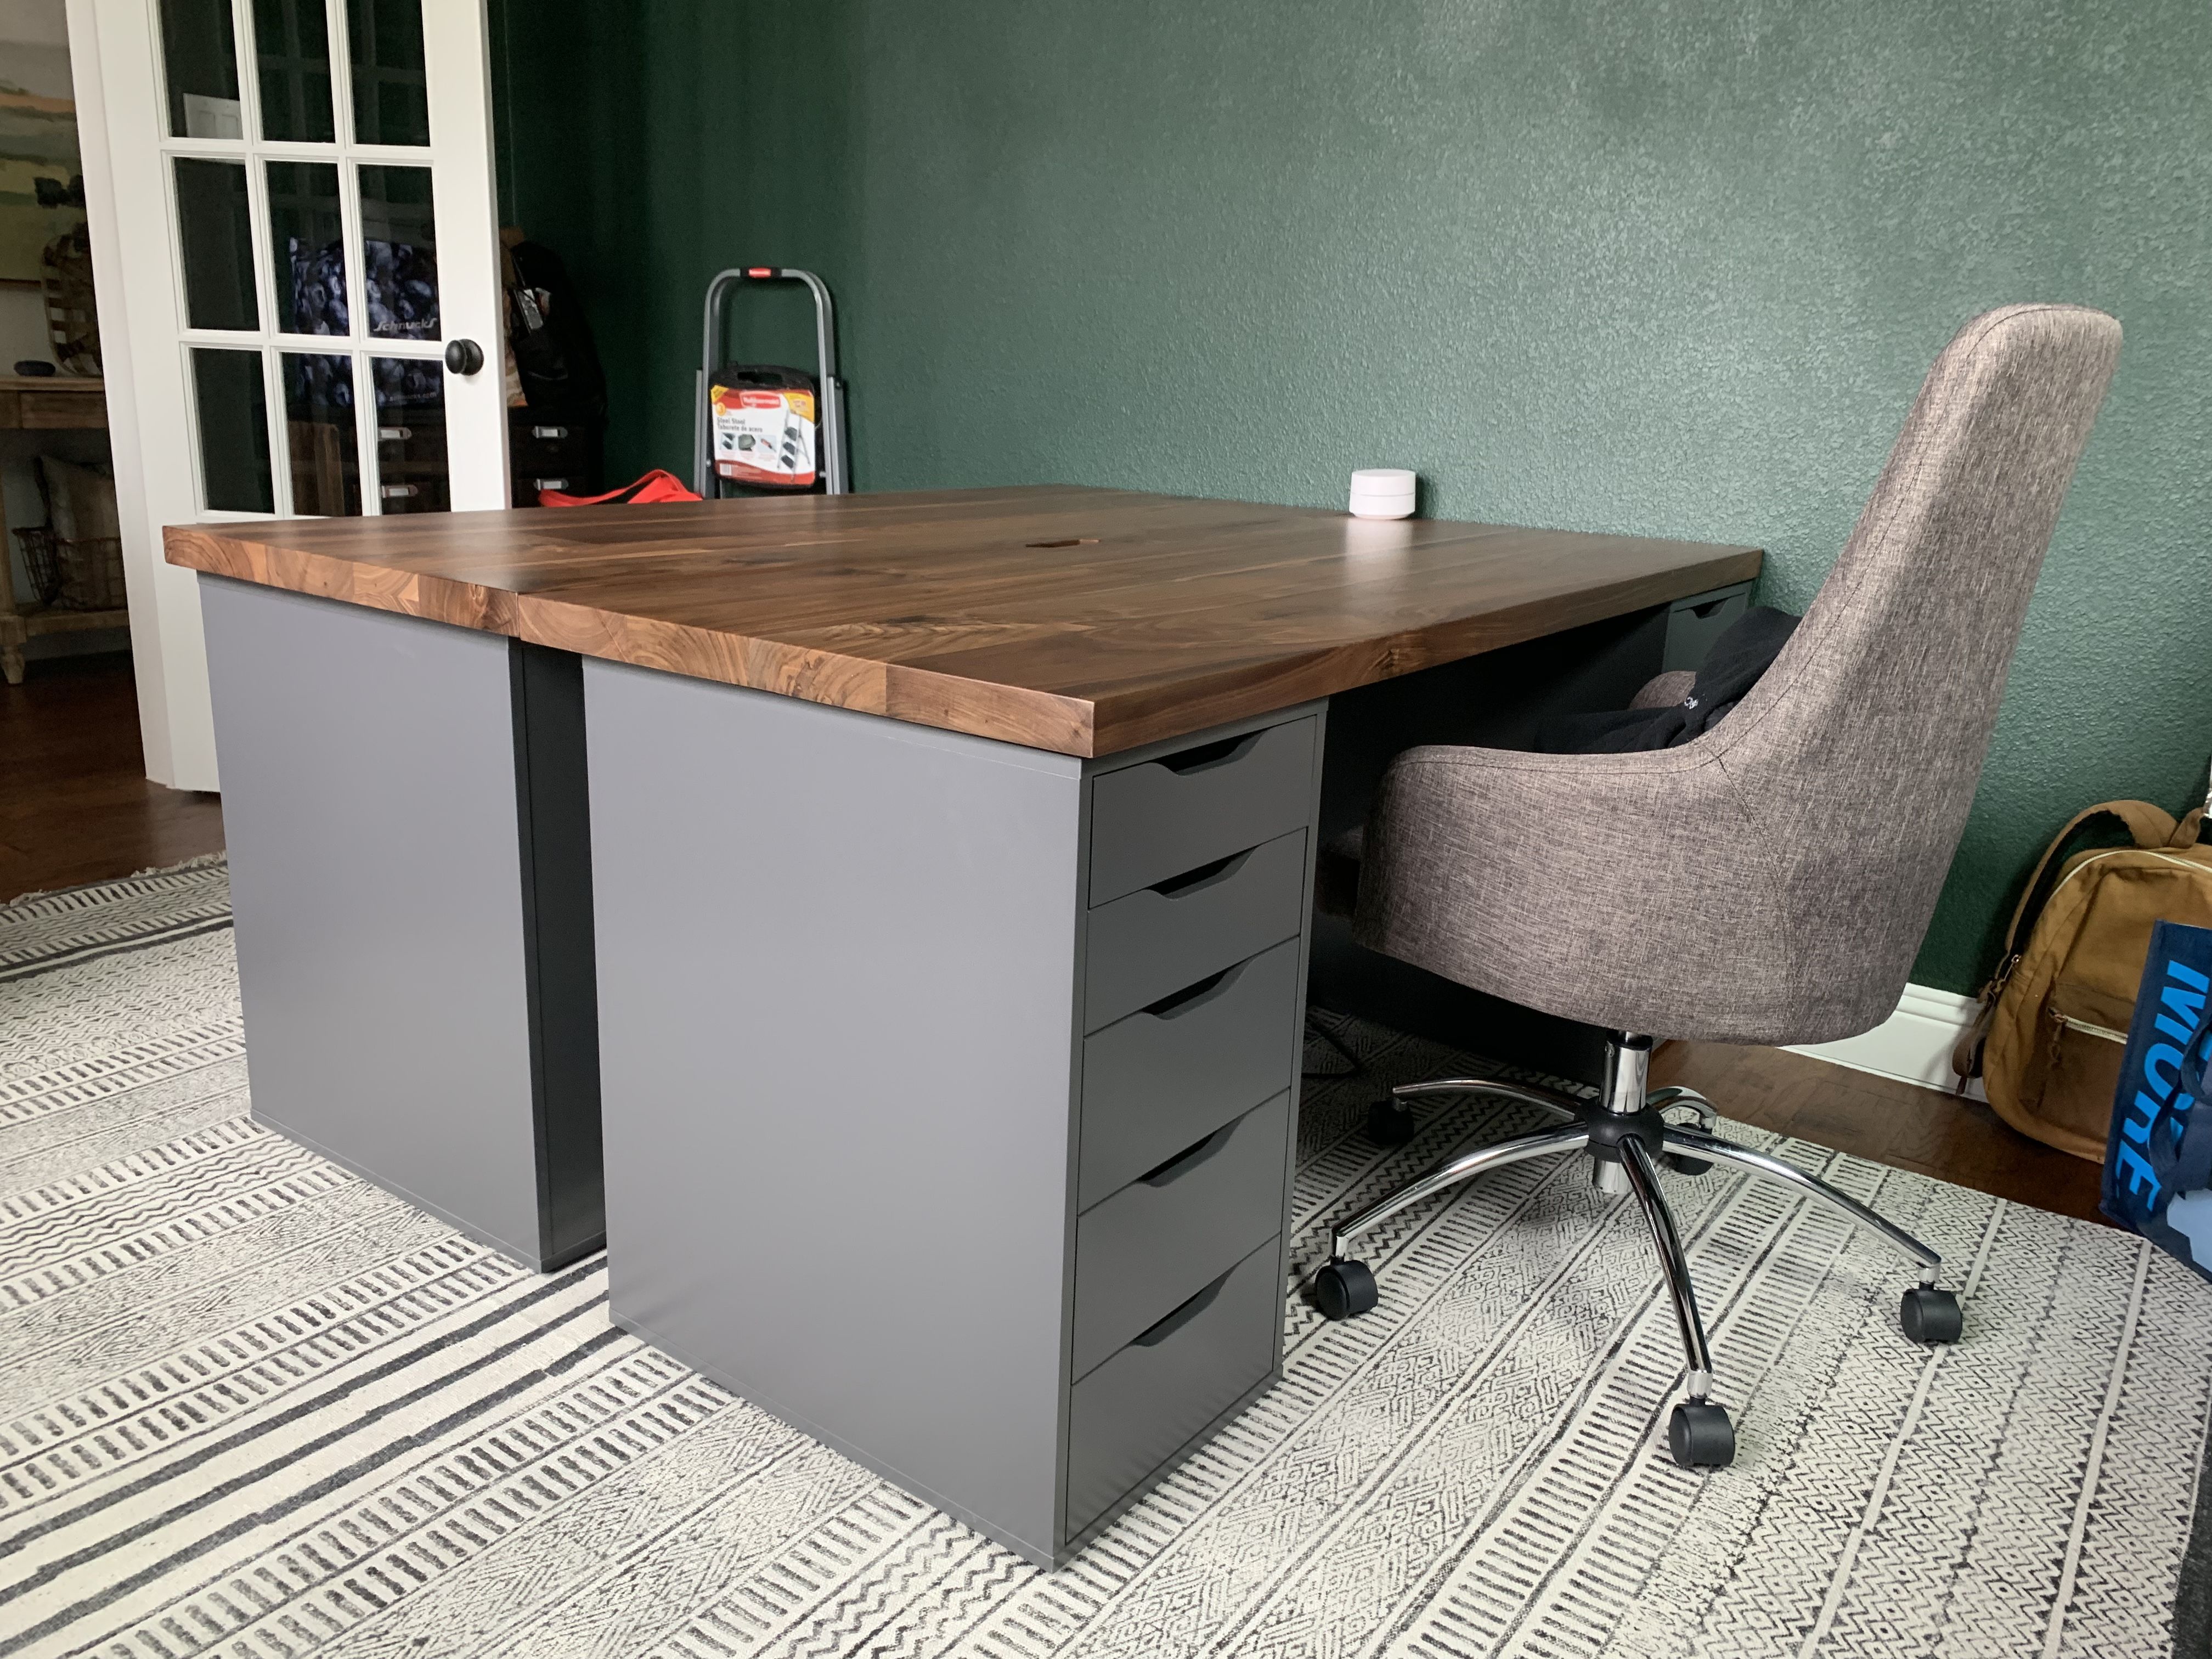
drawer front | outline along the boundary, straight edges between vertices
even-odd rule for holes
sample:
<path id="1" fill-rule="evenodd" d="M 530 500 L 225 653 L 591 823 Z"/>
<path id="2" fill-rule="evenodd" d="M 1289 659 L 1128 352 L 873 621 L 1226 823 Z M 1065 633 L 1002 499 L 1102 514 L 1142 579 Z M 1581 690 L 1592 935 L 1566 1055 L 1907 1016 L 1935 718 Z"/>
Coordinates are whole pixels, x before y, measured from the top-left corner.
<path id="1" fill-rule="evenodd" d="M 1158 1012 L 1139 1011 L 1090 1036 L 1084 1045 L 1078 1208 L 1085 1209 L 1288 1085 L 1297 1060 L 1301 1017 L 1297 998 L 1299 958 L 1297 940 L 1286 940 L 1189 989 Z"/>
<path id="2" fill-rule="evenodd" d="M 585 435 L 574 428 L 556 425 L 542 425 L 535 428 L 517 426 L 510 434 L 510 466 L 516 472 L 582 470 L 589 456 Z M 559 437 L 538 435 L 558 432 Z"/>
<path id="3" fill-rule="evenodd" d="M 1306 834 L 1301 830 L 1159 885 L 1143 889 L 1090 911 L 1085 955 L 1085 1026 L 1086 1033 L 1097 1030 L 1297 933 L 1303 910 Z"/>
<path id="4" fill-rule="evenodd" d="M 1171 1458 L 1220 1413 L 1267 1376 L 1276 1363 L 1283 1322 L 1284 1289 L 1278 1269 L 1279 1236 L 1270 1238 L 1224 1275 L 1077 1383 L 1071 1393 L 1066 1532 L 1071 1540 Z"/>
<path id="5" fill-rule="evenodd" d="M 1313 809 L 1317 719 L 1309 717 L 1101 775 L 1092 785 L 1088 903 L 1097 906 L 1305 825 Z"/>
<path id="6" fill-rule="evenodd" d="M 1206 1136 L 1159 1170 L 1133 1182 L 1079 1217 L 1077 1235 L 1073 1376 L 1079 1379 L 1140 1333 L 1211 1283 L 1261 1240 L 1280 1232 L 1289 1144 L 1290 1097 L 1287 1091 Z"/>
<path id="7" fill-rule="evenodd" d="M 1749 610 L 1752 588 L 1747 584 L 1739 590 L 1725 592 L 1719 597 L 1696 602 L 1677 602 L 1670 610 L 1662 654 L 1662 672 L 1700 667 L 1715 641 Z"/>

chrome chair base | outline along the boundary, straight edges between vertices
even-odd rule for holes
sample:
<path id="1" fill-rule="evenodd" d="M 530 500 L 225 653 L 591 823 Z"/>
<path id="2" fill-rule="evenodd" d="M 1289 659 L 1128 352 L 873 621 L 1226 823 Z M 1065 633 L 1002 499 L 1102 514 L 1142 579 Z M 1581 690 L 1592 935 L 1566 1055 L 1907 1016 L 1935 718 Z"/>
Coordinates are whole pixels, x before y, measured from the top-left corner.
<path id="1" fill-rule="evenodd" d="M 1593 1182 L 1602 1193 L 1633 1194 L 1646 1219 L 1672 1298 L 1686 1357 L 1686 1399 L 1672 1413 L 1669 1452 L 1684 1467 L 1718 1468 L 1734 1461 L 1734 1431 L 1724 1408 L 1711 1401 L 1714 1371 L 1687 1259 L 1656 1171 L 1657 1164 L 1694 1176 L 1723 1163 L 1819 1200 L 1885 1239 L 1918 1268 L 1918 1284 L 1905 1292 L 1899 1318 L 1905 1336 L 1933 1345 L 1959 1340 L 1963 1320 L 1954 1295 L 1938 1288 L 1939 1253 L 1844 1193 L 1772 1156 L 1721 1139 L 1712 1104 L 1695 1091 L 1675 1087 L 1646 1090 L 1650 1039 L 1620 1032 L 1607 1044 L 1607 1083 L 1597 1103 L 1587 1103 L 1519 1083 L 1482 1077 L 1404 1085 L 1392 1091 L 1397 1102 L 1443 1093 L 1486 1093 L 1537 1107 L 1557 1117 L 1560 1125 L 1462 1153 L 1331 1228 L 1328 1258 L 1309 1277 L 1310 1293 L 1321 1311 L 1332 1319 L 1351 1318 L 1376 1307 L 1379 1293 L 1370 1270 L 1346 1253 L 1349 1242 L 1435 1194 L 1494 1170 L 1535 1158 L 1580 1152 L 1591 1158 Z M 1669 1121 L 1666 1115 L 1686 1109 L 1694 1115 L 1695 1127 Z"/>

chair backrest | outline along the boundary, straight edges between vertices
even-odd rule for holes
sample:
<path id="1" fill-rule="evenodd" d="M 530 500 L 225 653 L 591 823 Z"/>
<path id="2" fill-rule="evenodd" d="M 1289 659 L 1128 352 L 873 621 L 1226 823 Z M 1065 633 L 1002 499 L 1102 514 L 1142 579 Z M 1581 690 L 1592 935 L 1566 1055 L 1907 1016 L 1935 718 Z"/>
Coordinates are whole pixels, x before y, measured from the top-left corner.
<path id="1" fill-rule="evenodd" d="M 2028 601 L 2069 486 L 2117 363 L 2122 330 L 2109 315 L 2070 305 L 2020 305 L 1991 311 L 1968 323 L 1937 358 L 1844 548 L 1797 630 L 1759 684 L 1705 740 L 1759 822 L 1753 831 L 1770 845 L 1799 1006 L 1826 1025 L 1849 1019 L 1862 1030 L 1887 1017 L 1904 988 L 1964 827 Z"/>

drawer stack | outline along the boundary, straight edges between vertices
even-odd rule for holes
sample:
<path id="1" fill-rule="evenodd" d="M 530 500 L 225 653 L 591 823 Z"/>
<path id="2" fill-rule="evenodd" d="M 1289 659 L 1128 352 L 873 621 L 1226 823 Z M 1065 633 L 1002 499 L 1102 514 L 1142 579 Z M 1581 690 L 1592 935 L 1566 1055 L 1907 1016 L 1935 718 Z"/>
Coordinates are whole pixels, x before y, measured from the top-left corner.
<path id="1" fill-rule="evenodd" d="M 574 495 L 592 495 L 602 490 L 604 417 L 597 413 L 531 410 L 520 407 L 509 409 L 509 455 L 514 507 L 537 507 L 540 490 L 553 490 Z"/>
<path id="2" fill-rule="evenodd" d="M 1281 1342 L 1284 1224 L 1294 1123 L 1320 719 L 1310 715 L 1100 769 L 1090 780 L 1073 1305 L 1064 1538 L 1073 1541 L 1147 1485 L 1275 1371 Z"/>

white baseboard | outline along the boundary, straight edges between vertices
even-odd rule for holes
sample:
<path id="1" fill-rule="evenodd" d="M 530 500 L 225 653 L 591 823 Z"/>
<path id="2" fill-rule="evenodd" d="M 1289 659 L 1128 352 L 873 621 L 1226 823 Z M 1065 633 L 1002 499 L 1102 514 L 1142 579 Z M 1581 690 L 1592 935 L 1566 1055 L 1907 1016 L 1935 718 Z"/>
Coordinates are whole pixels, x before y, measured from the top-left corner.
<path id="1" fill-rule="evenodd" d="M 1978 1000 L 1923 986 L 1908 984 L 1894 1012 L 1881 1025 L 1857 1036 L 1817 1045 L 1791 1046 L 1790 1051 L 1873 1073 L 1948 1091 L 1956 1086 L 1949 1060 L 1956 1041 L 1973 1021 Z M 1971 1098 L 1986 1099 L 1978 1078 L 1968 1086 Z"/>

